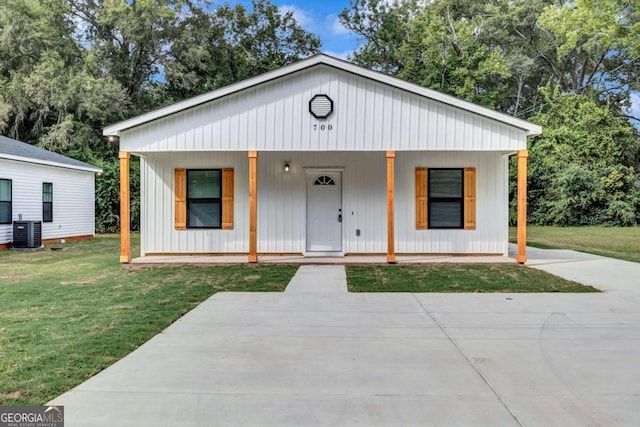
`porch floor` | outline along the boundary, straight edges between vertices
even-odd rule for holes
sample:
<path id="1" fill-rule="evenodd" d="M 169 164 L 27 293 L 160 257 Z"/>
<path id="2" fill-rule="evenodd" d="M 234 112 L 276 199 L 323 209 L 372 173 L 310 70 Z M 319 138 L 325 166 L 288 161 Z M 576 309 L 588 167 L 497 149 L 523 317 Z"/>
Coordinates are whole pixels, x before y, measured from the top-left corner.
<path id="1" fill-rule="evenodd" d="M 265 264 L 386 264 L 386 255 L 352 255 L 340 257 L 305 257 L 301 255 L 264 255 L 258 257 L 258 262 Z M 208 264 L 238 264 L 247 263 L 247 255 L 227 256 L 188 255 L 184 256 L 143 256 L 132 259 L 131 265 L 160 265 L 164 264 L 177 265 Z M 397 255 L 397 264 L 437 263 L 515 263 L 515 259 L 511 256 L 489 255 L 470 256 L 466 255 Z"/>

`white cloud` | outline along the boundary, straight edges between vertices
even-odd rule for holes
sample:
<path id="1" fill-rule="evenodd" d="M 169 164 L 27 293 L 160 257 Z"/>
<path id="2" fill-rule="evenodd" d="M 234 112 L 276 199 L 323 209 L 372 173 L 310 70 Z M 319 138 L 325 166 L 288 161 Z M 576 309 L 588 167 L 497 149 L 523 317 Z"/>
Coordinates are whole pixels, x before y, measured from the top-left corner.
<path id="1" fill-rule="evenodd" d="M 305 27 L 311 26 L 309 25 L 313 23 L 313 20 L 309 12 L 294 5 L 283 5 L 279 7 L 279 12 L 283 15 L 289 12 L 292 12 L 294 18 L 300 26 Z"/>
<path id="2" fill-rule="evenodd" d="M 343 25 L 340 21 L 338 15 L 334 14 L 329 14 L 326 18 L 328 25 L 331 30 L 332 34 L 337 36 L 351 34 L 351 31 L 345 27 Z"/>

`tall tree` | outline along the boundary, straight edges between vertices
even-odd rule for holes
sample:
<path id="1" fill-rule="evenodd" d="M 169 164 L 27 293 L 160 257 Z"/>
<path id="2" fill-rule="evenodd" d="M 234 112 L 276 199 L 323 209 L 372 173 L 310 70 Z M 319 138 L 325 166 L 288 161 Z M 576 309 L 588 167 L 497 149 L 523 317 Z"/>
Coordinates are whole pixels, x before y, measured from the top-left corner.
<path id="1" fill-rule="evenodd" d="M 629 103 L 629 92 L 637 82 L 639 66 L 635 59 L 630 56 L 638 37 L 637 12 L 631 4 L 622 6 L 615 1 L 609 0 L 573 0 L 558 7 L 554 5 L 547 6 L 538 20 L 543 37 L 543 41 L 537 54 L 541 62 L 547 69 L 551 80 L 562 88 L 563 92 L 575 93 L 579 94 L 586 90 L 595 90 L 600 98 L 622 105 Z"/>
<path id="2" fill-rule="evenodd" d="M 640 141 L 637 130 L 614 109 L 598 100 L 595 93 L 564 96 L 535 114 L 531 120 L 543 126 L 543 135 L 531 141 L 529 185 L 530 217 L 534 223 L 560 225 L 634 225 L 640 223 L 640 191 L 638 167 L 640 163 Z M 546 97 L 557 97 L 561 91 L 558 86 L 553 93 L 549 93 Z"/>
<path id="3" fill-rule="evenodd" d="M 359 65 L 381 71 L 390 74 L 396 74 L 401 71 L 405 64 L 400 51 L 403 44 L 409 35 L 409 24 L 419 9 L 418 0 L 395 0 L 391 2 L 383 0 L 351 0 L 350 8 L 344 10 L 338 15 L 342 25 L 362 38 L 364 44 L 352 54 L 351 59 Z"/>
<path id="4" fill-rule="evenodd" d="M 99 129 L 126 99 L 117 82 L 105 74 L 93 55 L 74 39 L 75 25 L 69 17 L 68 3 L 63 0 L 7 0 L 0 10 L 0 92 L 3 98 L 0 103 L 0 122 L 4 123 L 3 132 L 22 140 L 36 142 L 52 150 L 65 153 L 73 149 L 86 154 L 98 147 L 101 141 Z"/>
<path id="5" fill-rule="evenodd" d="M 306 31 L 296 22 L 292 12 L 281 13 L 279 9 L 268 0 L 254 0 L 250 11 L 240 4 L 233 7 L 227 4 L 220 6 L 212 13 L 202 10 L 195 13 L 183 21 L 180 37 L 175 40 L 170 50 L 170 58 L 165 65 L 165 75 L 171 99 L 180 99 L 201 93 L 278 68 L 319 52 L 320 40 L 314 35 Z"/>
<path id="6" fill-rule="evenodd" d="M 155 107 L 155 98 L 145 89 L 156 80 L 161 80 L 164 63 L 168 58 L 173 41 L 180 36 L 182 20 L 201 4 L 186 0 L 68 0 L 71 12 L 80 29 L 80 37 L 91 49 L 111 76 L 121 84 L 131 102 L 128 114 L 133 115 Z"/>
<path id="7" fill-rule="evenodd" d="M 400 52 L 404 64 L 399 73 L 400 77 L 424 86 L 436 89 L 467 100 L 496 108 L 508 91 L 507 80 L 512 74 L 503 50 L 492 44 L 487 34 L 486 20 L 475 8 L 477 4 L 469 5 L 466 10 L 461 10 L 460 2 L 440 1 L 433 3 L 418 13 L 409 26 L 409 36 L 404 42 Z"/>

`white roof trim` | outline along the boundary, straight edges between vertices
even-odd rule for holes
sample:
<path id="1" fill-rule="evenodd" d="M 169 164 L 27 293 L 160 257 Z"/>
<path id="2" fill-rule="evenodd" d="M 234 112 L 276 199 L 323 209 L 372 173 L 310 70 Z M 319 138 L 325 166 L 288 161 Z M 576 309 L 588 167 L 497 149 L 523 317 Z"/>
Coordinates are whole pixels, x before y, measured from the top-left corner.
<path id="1" fill-rule="evenodd" d="M 507 124 L 526 131 L 528 136 L 540 135 L 543 129 L 539 125 L 462 100 L 379 72 L 373 71 L 323 54 L 319 54 L 314 56 L 246 80 L 170 105 L 106 127 L 103 131 L 103 136 L 119 136 L 120 132 L 188 109 L 243 90 L 317 65 L 322 64 L 373 80 L 458 108 Z"/>
<path id="2" fill-rule="evenodd" d="M 44 160 L 36 159 L 28 157 L 17 156 L 8 154 L 0 153 L 0 159 L 3 159 L 17 161 L 36 164 L 62 168 L 69 169 L 84 171 L 94 173 L 101 173 L 104 171 L 102 169 L 95 167 L 85 167 Z"/>

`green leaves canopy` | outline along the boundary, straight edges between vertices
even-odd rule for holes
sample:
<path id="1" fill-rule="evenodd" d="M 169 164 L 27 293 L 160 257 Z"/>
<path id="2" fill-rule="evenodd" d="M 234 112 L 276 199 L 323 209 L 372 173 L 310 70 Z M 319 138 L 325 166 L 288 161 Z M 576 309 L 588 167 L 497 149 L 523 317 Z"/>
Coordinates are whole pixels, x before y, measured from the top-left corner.
<path id="1" fill-rule="evenodd" d="M 187 0 L 4 0 L 0 6 L 0 131 L 14 138 L 99 165 L 106 171 L 96 180 L 97 231 L 116 231 L 118 214 L 117 145 L 103 140 L 102 129 L 105 125 L 287 64 L 317 52 L 320 46 L 319 39 L 301 28 L 290 13 L 283 13 L 267 0 L 253 1 L 251 11 L 242 6 L 213 6 L 209 1 Z M 132 218 L 137 219 L 138 195 L 134 192 L 132 196 Z"/>
<path id="2" fill-rule="evenodd" d="M 355 0 L 339 15 L 343 25 L 361 38 L 361 45 L 352 55 L 353 62 L 544 125 L 544 135 L 531 142 L 530 215 L 533 222 L 549 224 L 637 224 L 640 194 L 638 132 L 630 123 L 640 124 L 640 118 L 630 109 L 632 96 L 640 91 L 640 1 L 613 0 L 576 0 L 557 2 L 549 0 L 392 0 Z M 4 0 L 0 6 L 0 129 L 4 134 L 100 165 L 105 169 L 104 179 L 98 180 L 99 230 L 112 230 L 117 219 L 117 146 L 102 139 L 101 129 L 107 124 L 280 67 L 320 51 L 320 40 L 297 24 L 291 12 L 283 13 L 268 0 L 254 0 L 250 6 L 215 5 L 208 0 Z"/>

